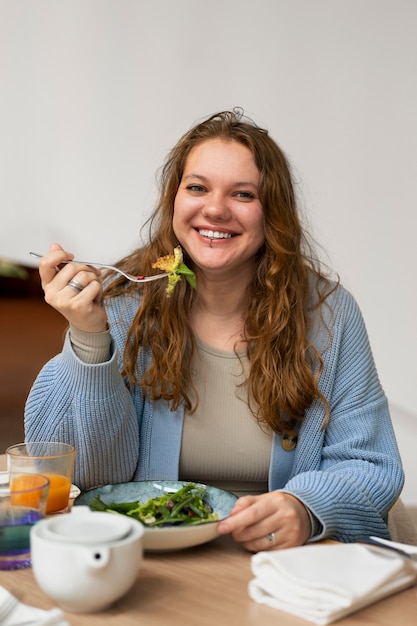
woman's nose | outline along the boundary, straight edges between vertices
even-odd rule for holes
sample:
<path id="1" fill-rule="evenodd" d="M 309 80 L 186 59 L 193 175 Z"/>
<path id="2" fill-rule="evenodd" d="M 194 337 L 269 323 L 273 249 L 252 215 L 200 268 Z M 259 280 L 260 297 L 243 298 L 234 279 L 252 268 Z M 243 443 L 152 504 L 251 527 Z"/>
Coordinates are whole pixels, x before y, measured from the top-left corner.
<path id="1" fill-rule="evenodd" d="M 221 194 L 214 194 L 207 197 L 203 210 L 203 214 L 208 217 L 210 217 L 225 220 L 229 218 L 231 214 L 229 206 L 226 198 Z"/>

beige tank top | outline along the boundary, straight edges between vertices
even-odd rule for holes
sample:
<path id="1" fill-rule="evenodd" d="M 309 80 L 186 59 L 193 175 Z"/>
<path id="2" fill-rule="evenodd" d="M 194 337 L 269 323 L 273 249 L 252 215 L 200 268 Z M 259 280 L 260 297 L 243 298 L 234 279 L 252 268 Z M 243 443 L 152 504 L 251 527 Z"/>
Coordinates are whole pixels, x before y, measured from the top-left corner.
<path id="1" fill-rule="evenodd" d="M 198 341 L 198 350 L 192 365 L 192 376 L 199 395 L 199 405 L 194 414 L 185 413 L 180 457 L 179 474 L 180 480 L 197 481 L 231 491 L 238 495 L 263 493 L 268 491 L 268 477 L 272 440 L 272 433 L 262 424 L 262 428 L 248 408 L 245 387 L 238 387 L 245 377 L 248 366 L 247 355 L 239 355 L 240 359 L 232 352 L 225 352 L 206 345 Z"/>

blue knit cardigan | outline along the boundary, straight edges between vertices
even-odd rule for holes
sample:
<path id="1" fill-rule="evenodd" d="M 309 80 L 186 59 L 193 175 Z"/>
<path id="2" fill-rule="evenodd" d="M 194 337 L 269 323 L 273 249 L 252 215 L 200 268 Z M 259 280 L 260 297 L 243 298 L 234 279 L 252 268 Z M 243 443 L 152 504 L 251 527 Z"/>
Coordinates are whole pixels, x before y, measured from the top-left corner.
<path id="1" fill-rule="evenodd" d="M 280 436 L 274 434 L 269 474 L 269 489 L 291 493 L 307 505 L 322 525 L 322 532 L 316 539 L 330 537 L 345 542 L 354 541 L 358 536 L 373 535 L 388 538 L 387 513 L 400 495 L 404 479 L 401 462 L 385 396 L 378 377 L 361 313 L 353 297 L 339 286 L 322 308 L 323 319 L 333 325 L 331 337 L 316 312 L 310 336 L 325 361 L 318 385 L 330 403 L 331 415 L 328 425 L 323 430 L 324 408 L 319 400 L 312 403 L 299 430 L 298 443 L 293 451 L 283 450 Z M 122 352 L 127 332 L 138 306 L 138 299 L 122 297 L 105 300 L 113 341 L 112 356 L 108 362 L 90 365 L 79 360 L 72 349 L 68 333 L 62 352 L 46 364 L 35 381 L 26 403 L 25 420 L 25 440 L 60 440 L 76 445 L 77 455 L 74 481 L 83 489 L 98 485 L 148 479 L 178 479 L 178 471 L 184 410 L 182 406 L 174 412 L 164 400 L 154 402 L 145 397 L 138 386 L 130 393 L 120 373 Z M 141 358 L 141 368 L 146 366 L 146 356 Z"/>

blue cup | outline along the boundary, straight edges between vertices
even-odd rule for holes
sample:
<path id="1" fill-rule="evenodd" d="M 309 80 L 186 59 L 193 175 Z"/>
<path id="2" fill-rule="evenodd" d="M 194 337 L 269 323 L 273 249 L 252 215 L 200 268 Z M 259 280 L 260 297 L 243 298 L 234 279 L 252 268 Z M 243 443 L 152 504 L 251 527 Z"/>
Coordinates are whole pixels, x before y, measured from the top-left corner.
<path id="1" fill-rule="evenodd" d="M 31 566 L 30 549 L 30 528 L 45 516 L 49 484 L 48 478 L 38 474 L 25 474 L 21 480 L 11 486 L 8 482 L 1 482 L 0 487 L 0 570 L 11 570 L 27 568 Z"/>

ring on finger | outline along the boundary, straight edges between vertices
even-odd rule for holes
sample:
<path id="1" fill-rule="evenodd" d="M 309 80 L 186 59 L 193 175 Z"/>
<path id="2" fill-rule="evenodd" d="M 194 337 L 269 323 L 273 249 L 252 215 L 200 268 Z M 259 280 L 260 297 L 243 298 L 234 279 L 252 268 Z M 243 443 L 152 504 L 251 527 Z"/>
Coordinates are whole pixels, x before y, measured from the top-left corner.
<path id="1" fill-rule="evenodd" d="M 271 547 L 275 546 L 276 542 L 275 532 L 270 532 L 266 537 Z"/>
<path id="2" fill-rule="evenodd" d="M 78 293 L 82 291 L 84 288 L 84 286 L 77 281 L 73 279 L 71 279 L 67 284 L 68 286 Z"/>

